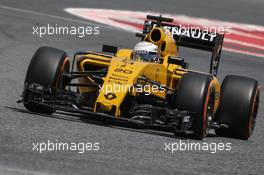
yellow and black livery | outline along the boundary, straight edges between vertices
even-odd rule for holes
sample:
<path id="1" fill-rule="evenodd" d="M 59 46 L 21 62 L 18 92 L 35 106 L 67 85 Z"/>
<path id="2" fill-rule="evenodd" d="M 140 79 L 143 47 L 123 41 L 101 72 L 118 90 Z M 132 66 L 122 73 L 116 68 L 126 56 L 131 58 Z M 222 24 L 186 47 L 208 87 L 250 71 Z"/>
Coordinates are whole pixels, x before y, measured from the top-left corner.
<path id="1" fill-rule="evenodd" d="M 57 110 L 84 114 L 84 117 L 91 117 L 95 114 L 95 118 L 104 121 L 114 121 L 127 124 L 134 127 L 170 131 L 175 133 L 182 132 L 192 132 L 196 138 L 201 139 L 205 137 L 210 129 L 214 129 L 218 135 L 247 139 L 252 134 L 255 124 L 259 100 L 259 86 L 256 80 L 240 76 L 227 76 L 221 85 L 216 77 L 219 63 L 224 36 L 219 34 L 207 33 L 200 30 L 192 30 L 184 31 L 178 26 L 172 24 L 173 19 L 148 15 L 144 23 L 143 33 L 137 34 L 143 41 L 150 42 L 158 46 L 161 57 L 159 62 L 147 62 L 139 58 L 133 58 L 133 49 L 121 48 L 104 45 L 102 52 L 85 51 L 75 53 L 71 65 L 68 55 L 62 50 L 49 47 L 42 47 L 37 50 L 30 63 L 25 80 L 24 91 L 22 95 L 22 101 L 26 108 L 34 112 L 51 114 Z M 209 72 L 201 72 L 189 69 L 189 65 L 184 59 L 179 57 L 179 47 L 188 47 L 213 52 Z M 236 99 L 240 99 L 240 105 Z"/>

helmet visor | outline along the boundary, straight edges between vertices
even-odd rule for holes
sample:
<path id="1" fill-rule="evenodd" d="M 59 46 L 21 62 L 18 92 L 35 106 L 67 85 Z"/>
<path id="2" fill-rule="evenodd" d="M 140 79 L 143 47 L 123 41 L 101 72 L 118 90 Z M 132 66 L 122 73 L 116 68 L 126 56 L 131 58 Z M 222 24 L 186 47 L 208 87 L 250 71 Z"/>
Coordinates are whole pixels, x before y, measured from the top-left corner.
<path id="1" fill-rule="evenodd" d="M 145 61 L 151 62 L 155 62 L 158 61 L 159 57 L 157 52 L 153 52 L 141 51 L 138 51 L 134 52 L 134 59 L 141 59 Z"/>

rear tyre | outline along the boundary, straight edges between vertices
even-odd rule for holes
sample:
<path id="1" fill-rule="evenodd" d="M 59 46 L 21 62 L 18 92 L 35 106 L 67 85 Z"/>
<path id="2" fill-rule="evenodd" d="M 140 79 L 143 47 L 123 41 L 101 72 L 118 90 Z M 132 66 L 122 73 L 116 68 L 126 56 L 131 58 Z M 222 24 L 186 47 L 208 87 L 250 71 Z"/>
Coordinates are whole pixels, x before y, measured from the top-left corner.
<path id="1" fill-rule="evenodd" d="M 216 134 L 220 136 L 230 137 L 234 138 L 243 139 L 247 140 L 251 135 L 255 127 L 255 123 L 257 115 L 259 103 L 260 90 L 258 84 L 258 83 L 255 79 L 239 76 L 229 75 L 231 76 L 226 76 L 222 84 L 221 89 L 221 93 L 220 102 L 218 110 L 216 114 L 216 119 L 219 123 L 228 125 L 230 128 L 223 128 L 215 130 Z"/>
<path id="2" fill-rule="evenodd" d="M 69 59 L 66 53 L 62 50 L 50 47 L 40 47 L 35 53 L 32 58 L 28 68 L 24 84 L 36 83 L 41 85 L 45 87 L 55 87 L 60 89 L 64 89 L 65 87 L 65 81 L 64 81 L 62 76 L 63 72 L 69 72 L 70 64 Z M 23 98 L 25 102 L 24 104 L 25 108 L 33 112 L 41 113 L 46 114 L 51 114 L 56 111 L 46 106 L 28 102 L 33 96 L 34 95 L 30 92 L 25 91 Z"/>
<path id="3" fill-rule="evenodd" d="M 175 103 L 177 108 L 180 110 L 185 110 L 195 112 L 195 117 L 193 123 L 193 130 L 197 139 L 201 139 L 205 137 L 208 133 L 210 128 L 213 117 L 214 111 L 214 107 L 215 95 L 214 97 L 215 89 L 214 85 L 212 82 L 212 77 L 209 75 L 197 73 L 187 73 L 183 75 L 183 76 L 179 84 L 179 87 L 176 93 Z"/>

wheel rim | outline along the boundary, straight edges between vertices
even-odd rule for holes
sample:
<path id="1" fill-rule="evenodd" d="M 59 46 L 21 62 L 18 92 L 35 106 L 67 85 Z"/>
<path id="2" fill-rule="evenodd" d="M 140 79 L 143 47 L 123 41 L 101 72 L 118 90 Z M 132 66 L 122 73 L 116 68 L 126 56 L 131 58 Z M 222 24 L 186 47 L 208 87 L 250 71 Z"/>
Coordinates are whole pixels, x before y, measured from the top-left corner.
<path id="1" fill-rule="evenodd" d="M 215 101 L 214 93 L 214 89 L 213 87 L 215 86 L 212 86 L 212 81 L 209 86 L 208 94 L 206 100 L 204 108 L 203 125 L 202 133 L 203 137 L 207 137 L 206 136 L 208 133 L 210 129 L 213 118 L 214 112 L 214 99 Z"/>
<path id="2" fill-rule="evenodd" d="M 256 93 L 256 95 L 255 95 L 252 107 L 250 119 L 249 124 L 249 136 L 251 135 L 255 127 L 256 119 L 259 105 L 259 101 L 260 91 L 258 86 Z"/>
<path id="3" fill-rule="evenodd" d="M 213 120 L 214 108 L 214 96 L 213 92 L 210 96 L 209 101 L 207 106 L 206 117 L 206 134 L 208 133 L 211 126 L 212 120 Z"/>
<path id="4" fill-rule="evenodd" d="M 55 87 L 57 87 L 61 89 L 65 89 L 65 87 L 64 82 L 62 78 L 63 78 L 62 76 L 63 74 L 68 72 L 68 67 L 67 67 L 69 63 L 69 57 L 66 57 L 63 63 L 60 71 L 58 77 L 55 82 L 55 84 L 56 82 Z"/>

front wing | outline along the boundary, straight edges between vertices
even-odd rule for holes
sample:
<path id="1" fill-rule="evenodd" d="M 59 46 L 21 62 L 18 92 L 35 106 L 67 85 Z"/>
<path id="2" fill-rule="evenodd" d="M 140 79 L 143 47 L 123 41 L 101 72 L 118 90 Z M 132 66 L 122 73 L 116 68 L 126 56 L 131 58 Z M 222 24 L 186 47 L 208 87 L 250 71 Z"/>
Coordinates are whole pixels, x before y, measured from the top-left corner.
<path id="1" fill-rule="evenodd" d="M 147 129 L 177 133 L 181 133 L 191 131 L 192 123 L 195 113 L 188 111 L 182 111 L 175 109 L 169 109 L 165 107 L 154 107 L 147 104 L 136 106 L 132 117 L 125 116 L 117 117 L 107 113 L 99 112 L 95 112 L 93 108 L 84 106 L 81 105 L 81 97 L 79 93 L 73 91 L 65 90 L 60 90 L 56 88 L 46 88 L 38 84 L 32 83 L 34 84 L 26 84 L 22 95 L 22 99 L 17 102 L 19 103 L 40 105 L 55 110 L 78 114 L 82 114 L 82 117 L 85 118 L 97 120 L 109 124 L 113 124 L 125 126 L 138 129 Z M 142 114 L 148 113 L 148 116 Z M 150 106 L 152 108 L 146 108 Z M 149 111 L 146 109 L 151 109 Z M 30 92 L 30 96 L 28 95 Z"/>

